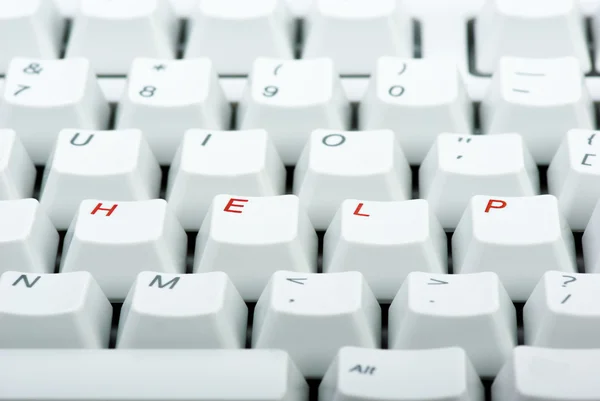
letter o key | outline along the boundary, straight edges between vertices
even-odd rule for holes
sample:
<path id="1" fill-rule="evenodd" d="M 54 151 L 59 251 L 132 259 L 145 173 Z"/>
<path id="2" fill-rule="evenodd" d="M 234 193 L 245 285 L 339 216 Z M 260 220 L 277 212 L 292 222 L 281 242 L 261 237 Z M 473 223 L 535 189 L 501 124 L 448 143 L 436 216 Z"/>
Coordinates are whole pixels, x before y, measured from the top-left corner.
<path id="1" fill-rule="evenodd" d="M 334 147 L 340 146 L 345 143 L 346 139 L 345 135 L 339 134 L 329 134 L 322 138 L 322 143 L 327 146 Z"/>

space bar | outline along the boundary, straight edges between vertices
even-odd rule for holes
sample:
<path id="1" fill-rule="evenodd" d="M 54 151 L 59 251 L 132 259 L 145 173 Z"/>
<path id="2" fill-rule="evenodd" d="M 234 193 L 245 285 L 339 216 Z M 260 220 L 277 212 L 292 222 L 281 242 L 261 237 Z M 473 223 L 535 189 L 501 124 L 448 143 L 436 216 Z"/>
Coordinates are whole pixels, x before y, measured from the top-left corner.
<path id="1" fill-rule="evenodd" d="M 100 401 L 124 401 L 233 400 L 306 400 L 308 395 L 308 388 L 304 379 L 284 351 L 272 350 L 70 350 L 49 349 L 45 350 L 23 349 L 19 350 L 0 350 L 0 400 L 57 401 L 91 400 Z"/>

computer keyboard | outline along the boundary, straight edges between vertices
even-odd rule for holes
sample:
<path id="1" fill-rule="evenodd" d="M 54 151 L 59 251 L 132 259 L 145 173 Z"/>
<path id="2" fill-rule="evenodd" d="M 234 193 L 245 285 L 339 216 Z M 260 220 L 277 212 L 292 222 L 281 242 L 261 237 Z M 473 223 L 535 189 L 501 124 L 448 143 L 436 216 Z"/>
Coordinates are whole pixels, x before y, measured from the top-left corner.
<path id="1" fill-rule="evenodd" d="M 600 0 L 302 0 L 0 0 L 0 373 L 0 401 L 296 400 L 301 401 L 399 400 L 544 401 L 600 400 L 600 294 L 600 224 L 599 187 Z"/>

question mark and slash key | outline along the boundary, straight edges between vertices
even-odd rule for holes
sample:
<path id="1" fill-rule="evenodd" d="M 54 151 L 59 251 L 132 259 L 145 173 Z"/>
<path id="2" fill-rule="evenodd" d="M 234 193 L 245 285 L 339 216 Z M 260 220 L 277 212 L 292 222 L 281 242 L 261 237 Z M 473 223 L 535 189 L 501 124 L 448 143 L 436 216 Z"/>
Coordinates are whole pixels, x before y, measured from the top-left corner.
<path id="1" fill-rule="evenodd" d="M 569 275 L 563 275 L 561 276 L 565 279 L 567 279 L 563 282 L 562 287 L 567 287 L 567 285 L 577 280 L 576 277 Z M 561 304 L 565 304 L 569 299 L 571 296 L 571 294 L 569 294 L 562 300 Z"/>

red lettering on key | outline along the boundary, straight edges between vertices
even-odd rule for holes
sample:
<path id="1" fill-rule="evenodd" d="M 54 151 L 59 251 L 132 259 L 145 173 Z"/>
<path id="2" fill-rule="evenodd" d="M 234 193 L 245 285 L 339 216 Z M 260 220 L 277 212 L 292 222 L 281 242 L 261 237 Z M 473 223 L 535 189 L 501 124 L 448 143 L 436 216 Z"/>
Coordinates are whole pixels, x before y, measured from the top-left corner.
<path id="1" fill-rule="evenodd" d="M 102 203 L 98 203 L 91 213 L 93 215 L 95 215 L 98 211 L 102 211 L 107 212 L 106 215 L 108 217 L 112 215 L 112 214 L 116 209 L 118 205 L 118 204 L 111 205 L 113 206 L 109 208 L 105 208 L 101 207 L 104 205 Z"/>
<path id="2" fill-rule="evenodd" d="M 371 215 L 367 214 L 360 213 L 362 208 L 364 205 L 364 203 L 359 203 L 356 208 L 353 214 L 357 216 L 369 217 Z"/>
<path id="3" fill-rule="evenodd" d="M 485 211 L 485 213 L 489 213 L 491 209 L 502 209 L 506 207 L 507 206 L 507 202 L 500 200 L 494 199 L 490 199 L 487 204 Z"/>
<path id="4" fill-rule="evenodd" d="M 240 210 L 233 210 L 230 208 L 235 207 L 243 208 L 245 204 L 237 204 L 234 202 L 248 202 L 248 200 L 247 199 L 243 199 L 231 198 L 228 202 L 224 209 L 225 212 L 236 213 L 242 213 L 242 211 Z"/>

